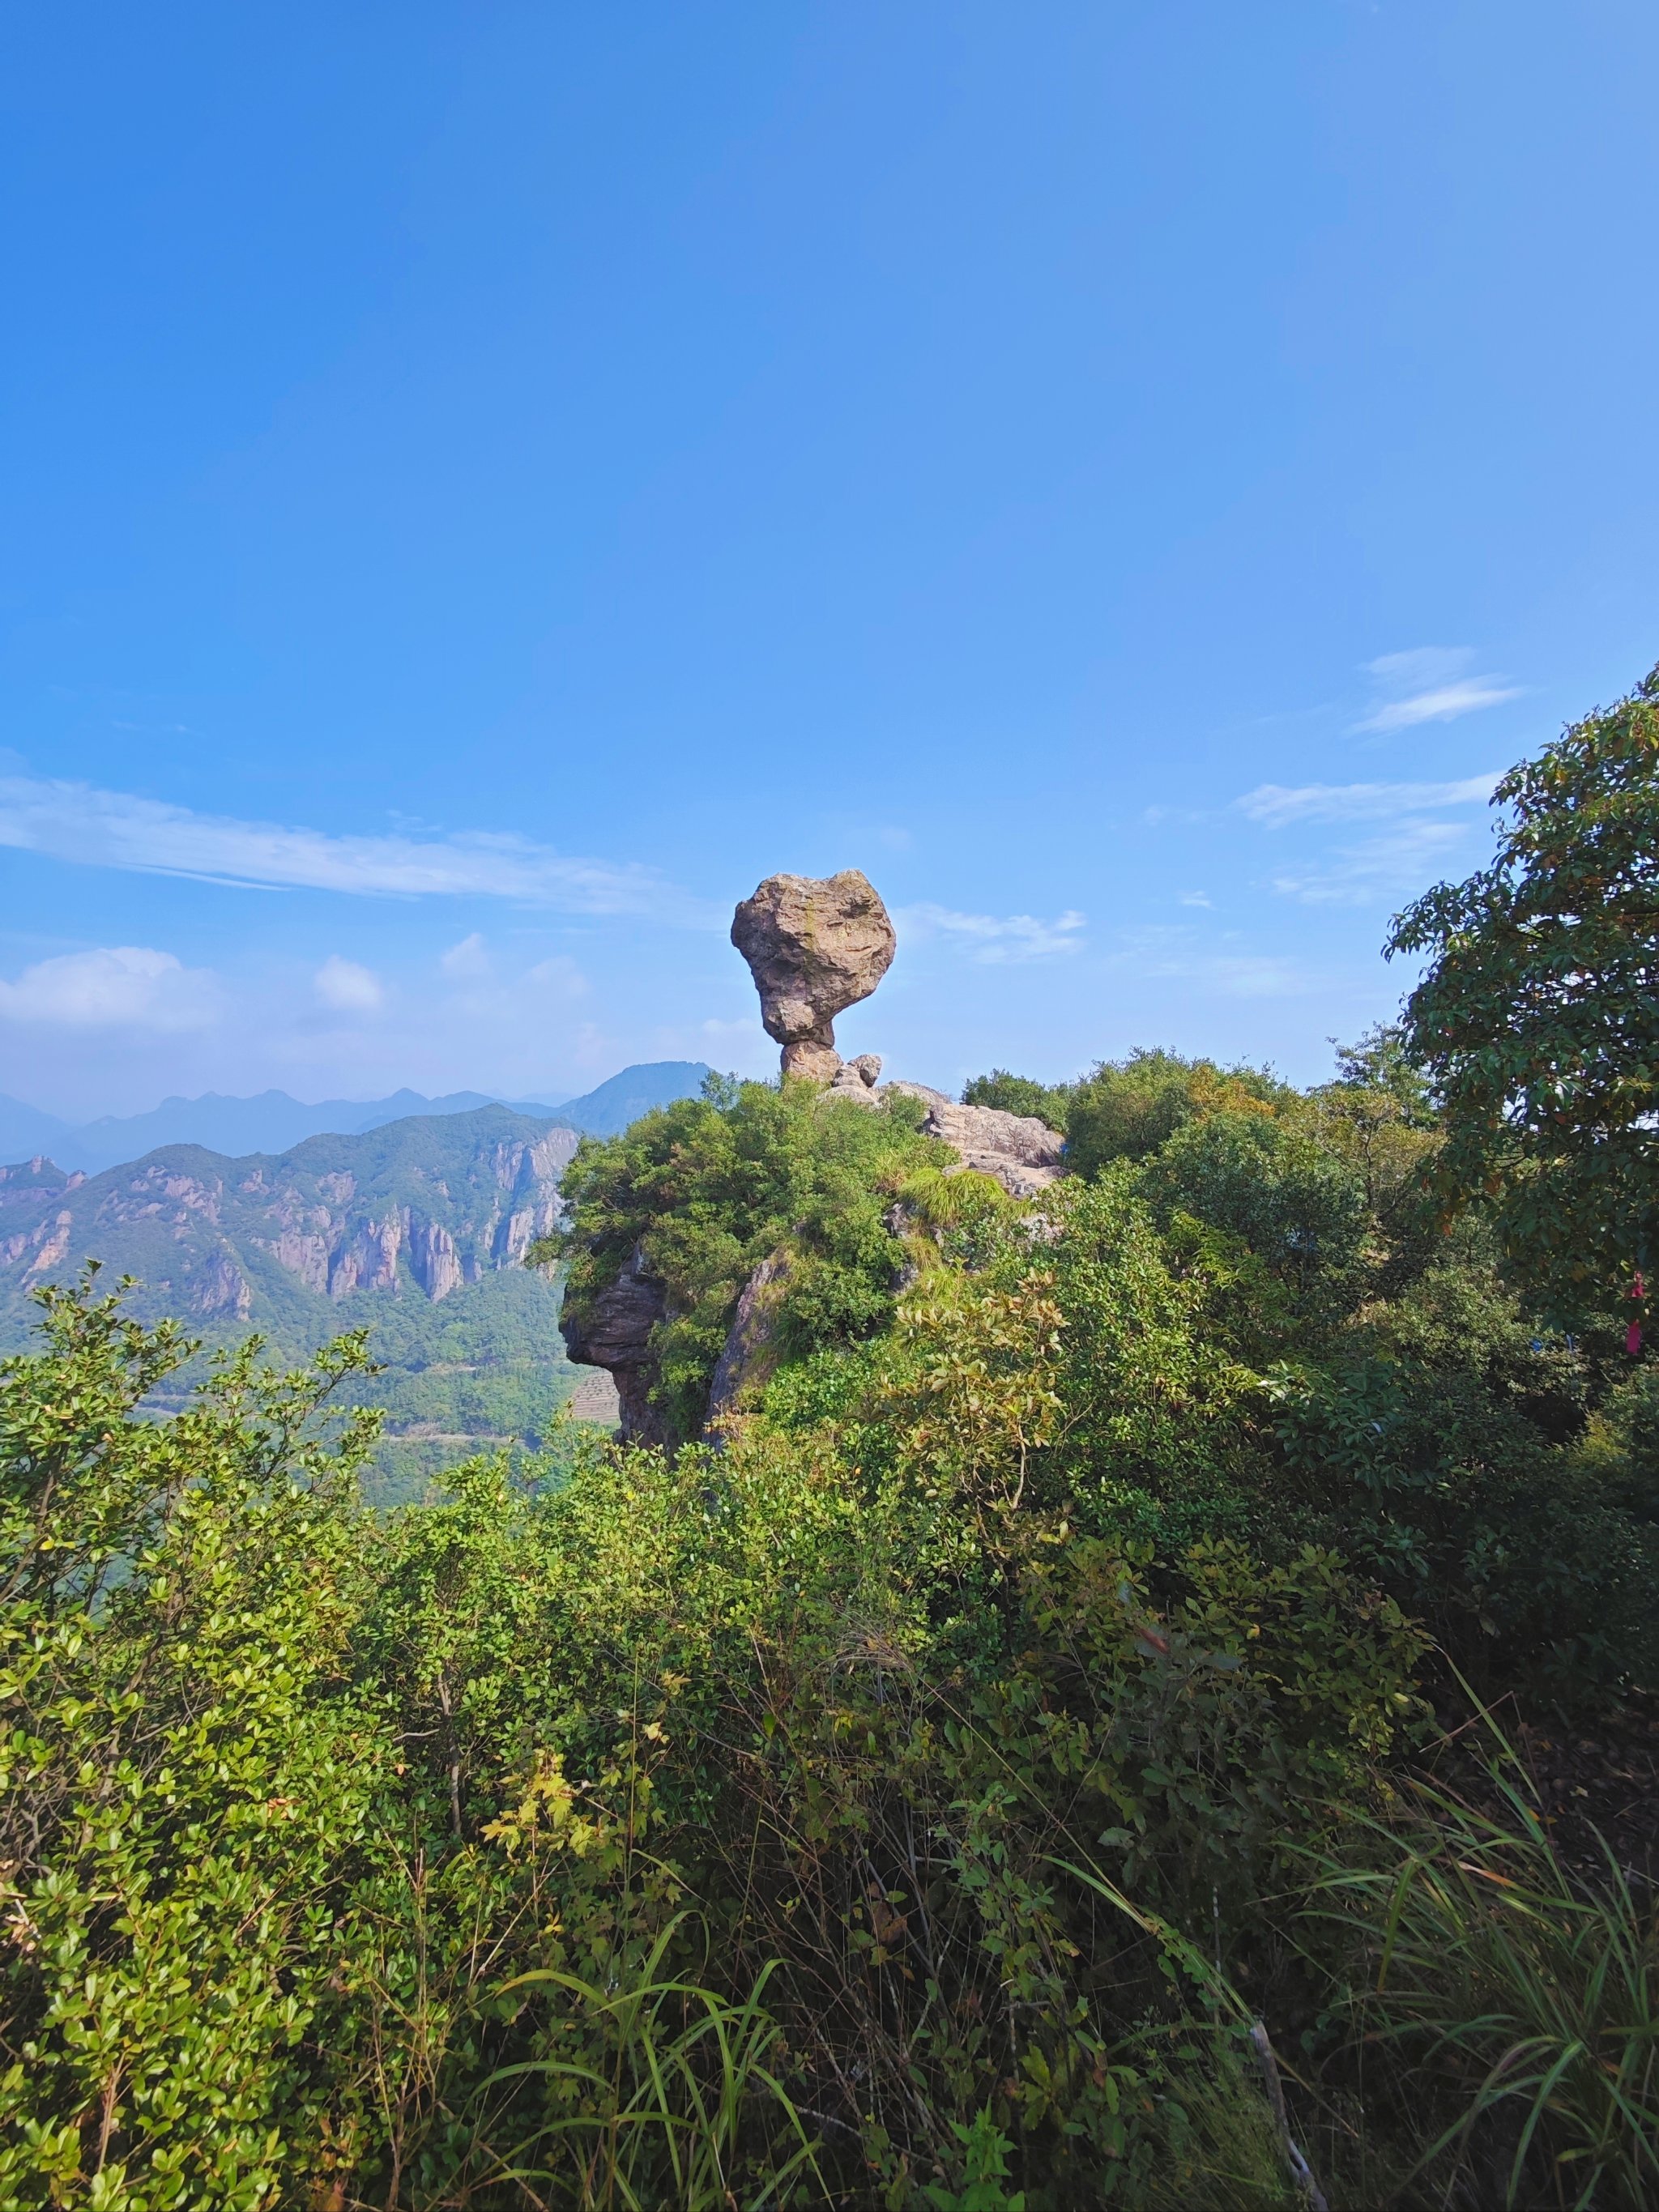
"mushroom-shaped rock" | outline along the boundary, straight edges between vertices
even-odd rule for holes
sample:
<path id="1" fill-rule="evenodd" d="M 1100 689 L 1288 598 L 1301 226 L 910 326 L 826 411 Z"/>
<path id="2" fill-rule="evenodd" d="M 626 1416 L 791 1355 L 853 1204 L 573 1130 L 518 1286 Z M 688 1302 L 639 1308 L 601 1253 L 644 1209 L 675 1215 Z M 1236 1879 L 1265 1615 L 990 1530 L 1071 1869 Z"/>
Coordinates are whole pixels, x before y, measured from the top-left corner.
<path id="1" fill-rule="evenodd" d="M 763 1020 L 768 1034 L 782 1047 L 782 1073 L 832 1082 L 842 1065 L 834 1046 L 834 1016 L 872 994 L 891 963 L 896 944 L 892 926 L 880 896 L 860 871 L 848 870 L 822 880 L 781 873 L 768 878 L 736 909 L 731 939 L 749 965 L 761 998 Z"/>

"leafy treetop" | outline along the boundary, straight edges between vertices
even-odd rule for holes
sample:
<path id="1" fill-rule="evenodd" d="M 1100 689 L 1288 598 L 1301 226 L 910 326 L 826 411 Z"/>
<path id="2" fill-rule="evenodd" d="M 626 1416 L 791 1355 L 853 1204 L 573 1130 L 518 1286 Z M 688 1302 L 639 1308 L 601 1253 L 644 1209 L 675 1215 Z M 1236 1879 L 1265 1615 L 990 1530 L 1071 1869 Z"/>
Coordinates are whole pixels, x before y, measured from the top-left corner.
<path id="1" fill-rule="evenodd" d="M 1581 1320 L 1629 1293 L 1636 1272 L 1659 1265 L 1659 668 L 1626 698 L 1577 724 L 1540 757 L 1514 768 L 1498 785 L 1493 803 L 1507 811 L 1492 864 L 1461 884 L 1437 885 L 1396 919 L 1388 951 L 1427 956 L 1429 967 L 1406 1006 L 1406 1040 L 1443 1109 L 1446 1138 L 1435 1167 L 1436 1187 L 1449 1210 L 1484 1195 L 1494 1200 L 1504 1248 L 1562 1321 Z"/>

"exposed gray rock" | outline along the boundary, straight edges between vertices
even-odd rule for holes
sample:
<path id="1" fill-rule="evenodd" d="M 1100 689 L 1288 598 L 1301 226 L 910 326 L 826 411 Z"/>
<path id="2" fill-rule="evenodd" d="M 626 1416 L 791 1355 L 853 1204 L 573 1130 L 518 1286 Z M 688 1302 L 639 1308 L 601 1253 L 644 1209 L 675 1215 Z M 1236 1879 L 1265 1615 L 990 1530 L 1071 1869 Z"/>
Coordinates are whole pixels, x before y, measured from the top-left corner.
<path id="1" fill-rule="evenodd" d="M 848 1097 L 860 1103 L 872 1103 L 882 1066 L 881 1057 L 873 1054 L 864 1054 L 848 1062 L 841 1063 L 830 1082 L 829 1095 L 832 1097 Z"/>
<path id="2" fill-rule="evenodd" d="M 768 878 L 736 909 L 731 940 L 747 961 L 759 993 L 766 1032 L 782 1047 L 782 1073 L 827 1082 L 834 1080 L 842 1065 L 834 1043 L 834 1016 L 873 993 L 891 962 L 896 945 L 892 925 L 879 896 L 860 871 L 848 870 L 822 880 L 781 873 Z"/>
<path id="3" fill-rule="evenodd" d="M 647 1272 L 641 1250 L 637 1246 L 617 1278 L 582 1314 L 573 1310 L 568 1291 L 560 1322 L 568 1358 L 575 1364 L 608 1370 L 615 1380 L 621 1412 L 620 1433 L 623 1441 L 664 1444 L 673 1442 L 658 1409 L 650 1402 L 649 1391 L 656 1377 L 650 1343 L 651 1333 L 667 1311 L 665 1285 Z"/>
<path id="4" fill-rule="evenodd" d="M 925 1085 L 902 1080 L 883 1086 L 884 1092 L 896 1091 L 919 1097 L 928 1108 L 924 1131 L 954 1147 L 963 1167 L 991 1175 L 1016 1198 L 1030 1198 L 1055 1181 L 1061 1171 L 1065 1139 L 1037 1117 L 1018 1115 L 991 1108 L 963 1105 Z"/>
<path id="5" fill-rule="evenodd" d="M 775 1342 L 776 1327 L 792 1267 L 789 1252 L 780 1249 L 760 1263 L 744 1286 L 712 1380 L 705 1429 L 715 1432 L 724 1418 L 741 1409 L 744 1399 L 763 1383 L 776 1364 Z"/>
<path id="6" fill-rule="evenodd" d="M 205 1315 L 228 1313 L 245 1320 L 252 1305 L 252 1289 L 228 1252 L 221 1252 L 198 1274 L 192 1285 L 191 1301 L 197 1311 Z"/>
<path id="7" fill-rule="evenodd" d="M 404 1219 L 403 1209 L 393 1209 L 384 1220 L 362 1222 L 349 1243 L 332 1255 L 328 1282 L 328 1294 L 336 1303 L 357 1289 L 398 1294 L 398 1256 L 403 1243 Z"/>
<path id="8" fill-rule="evenodd" d="M 435 1303 L 461 1286 L 464 1279 L 461 1262 L 453 1237 L 442 1224 L 416 1221 L 410 1225 L 409 1254 L 411 1270 L 429 1299 Z"/>

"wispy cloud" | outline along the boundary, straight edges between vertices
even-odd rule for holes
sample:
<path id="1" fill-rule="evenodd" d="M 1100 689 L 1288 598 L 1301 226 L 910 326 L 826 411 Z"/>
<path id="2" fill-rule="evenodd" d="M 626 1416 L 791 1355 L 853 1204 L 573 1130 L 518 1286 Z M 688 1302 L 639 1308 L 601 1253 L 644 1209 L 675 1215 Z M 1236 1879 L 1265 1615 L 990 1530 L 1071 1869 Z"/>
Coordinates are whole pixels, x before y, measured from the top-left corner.
<path id="1" fill-rule="evenodd" d="M 645 866 L 573 857 L 509 833 L 472 832 L 432 836 L 404 834 L 346 836 L 199 813 L 184 807 L 75 783 L 13 776 L 0 779 L 0 845 L 78 863 L 191 877 L 240 887 L 310 889 L 369 896 L 487 896 L 590 915 L 635 915 L 693 927 L 715 926 L 721 917 Z"/>
<path id="2" fill-rule="evenodd" d="M 957 911 L 926 902 L 898 910 L 894 918 L 902 936 L 916 941 L 945 937 L 972 948 L 972 957 L 981 963 L 1002 965 L 1073 953 L 1082 949 L 1085 916 L 1071 909 L 1050 921 L 1023 915 L 1000 917 Z"/>
<path id="3" fill-rule="evenodd" d="M 62 1030 L 136 1030 L 166 1035 L 202 1029 L 218 1020 L 226 1003 L 220 982 L 210 970 L 187 969 L 174 955 L 149 947 L 96 948 L 54 957 L 27 968 L 15 981 L 0 981 L 0 1019 Z"/>
<path id="4" fill-rule="evenodd" d="M 1272 829 L 1303 823 L 1329 823 L 1395 818 L 1488 800 L 1498 778 L 1498 770 L 1444 783 L 1384 782 L 1294 787 L 1265 784 L 1242 796 L 1234 805 L 1251 820 Z"/>
<path id="5" fill-rule="evenodd" d="M 1328 861 L 1304 869 L 1286 871 L 1273 878 L 1274 890 L 1308 903 L 1367 905 L 1413 895 L 1454 863 L 1454 854 L 1469 839 L 1471 824 L 1425 820 L 1404 823 L 1392 832 L 1340 850 Z"/>
<path id="6" fill-rule="evenodd" d="M 1445 721 L 1519 697 L 1522 691 L 1503 676 L 1468 672 L 1476 656 L 1473 647 L 1419 647 L 1377 657 L 1364 666 L 1382 697 L 1370 713 L 1352 726 L 1358 732 L 1389 733 L 1431 721 Z"/>
<path id="7" fill-rule="evenodd" d="M 1115 966 L 1133 969 L 1137 977 L 1193 982 L 1224 996 L 1254 999 L 1298 996 L 1316 988 L 1321 979 L 1304 963 L 1290 957 L 1218 948 L 1200 939 L 1193 927 L 1181 926 L 1151 926 L 1127 933 L 1122 949 L 1112 957 Z"/>
<path id="8" fill-rule="evenodd" d="M 473 932 L 442 953 L 438 963 L 440 972 L 446 979 L 453 981 L 468 981 L 487 978 L 492 975 L 494 968 L 482 933 Z"/>
<path id="9" fill-rule="evenodd" d="M 1369 904 L 1413 894 L 1444 868 L 1473 834 L 1476 817 L 1447 818 L 1488 801 L 1498 779 L 1496 771 L 1452 781 L 1257 787 L 1233 804 L 1251 822 L 1273 832 L 1310 825 L 1366 822 L 1390 825 L 1376 836 L 1282 869 L 1271 878 L 1274 890 L 1307 903 Z"/>

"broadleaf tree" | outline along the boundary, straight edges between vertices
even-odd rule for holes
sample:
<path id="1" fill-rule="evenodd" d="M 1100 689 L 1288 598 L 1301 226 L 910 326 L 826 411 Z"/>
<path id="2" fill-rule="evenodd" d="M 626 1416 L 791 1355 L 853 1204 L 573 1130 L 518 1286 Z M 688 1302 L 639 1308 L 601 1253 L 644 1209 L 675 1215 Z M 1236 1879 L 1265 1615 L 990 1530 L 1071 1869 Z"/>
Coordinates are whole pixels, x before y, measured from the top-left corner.
<path id="1" fill-rule="evenodd" d="M 1482 1196 L 1492 1201 L 1509 1255 L 1559 1321 L 1566 1324 L 1613 1310 L 1639 1318 L 1638 1278 L 1650 1288 L 1659 1268 L 1659 668 L 1628 696 L 1575 725 L 1542 754 L 1512 769 L 1496 787 L 1500 844 L 1492 864 L 1462 883 L 1437 885 L 1395 919 L 1388 951 L 1428 955 L 1428 968 L 1406 1005 L 1406 1036 L 1443 1111 L 1444 1139 L 1433 1170 L 1442 1197 L 1453 1207 Z"/>

